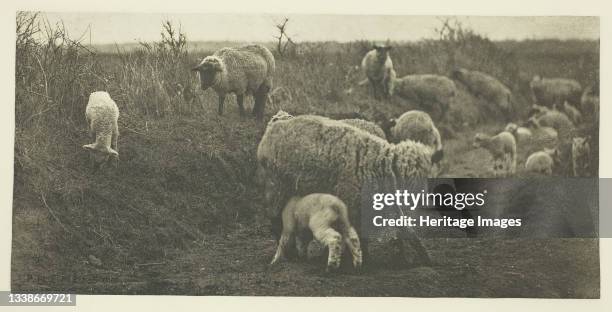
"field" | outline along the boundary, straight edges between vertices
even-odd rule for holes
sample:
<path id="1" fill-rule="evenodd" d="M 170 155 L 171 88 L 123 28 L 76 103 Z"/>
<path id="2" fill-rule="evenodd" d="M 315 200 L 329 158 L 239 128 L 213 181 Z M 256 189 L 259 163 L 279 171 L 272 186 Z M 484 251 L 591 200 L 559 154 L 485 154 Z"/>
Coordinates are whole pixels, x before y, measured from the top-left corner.
<path id="1" fill-rule="evenodd" d="M 426 296 L 509 297 L 599 297 L 599 250 L 597 239 L 506 240 L 451 238 L 422 240 L 436 262 L 432 267 L 395 266 L 381 257 L 360 274 L 344 272 L 334 276 L 324 275 L 321 259 L 267 268 L 276 246 L 263 213 L 263 198 L 254 180 L 256 149 L 266 124 L 239 117 L 234 97 L 227 99 L 225 115 L 216 115 L 217 98 L 213 91 L 201 92 L 196 76 L 189 70 L 205 55 L 211 54 L 219 43 L 198 43 L 197 48 L 167 23 L 162 41 L 125 49 L 120 46 L 99 51 L 67 37 L 60 27 L 36 28 L 37 19 L 27 14 L 18 15 L 16 63 L 15 144 L 11 286 L 13 291 L 67 291 L 88 294 L 279 295 L 312 296 Z M 457 65 L 491 73 L 512 89 L 517 107 L 516 121 L 525 118 L 530 102 L 528 83 L 533 75 L 576 78 L 584 87 L 599 81 L 599 42 L 544 40 L 494 42 L 458 25 L 440 31 L 440 38 L 407 43 L 395 43 L 391 55 L 399 75 L 414 73 L 446 74 Z M 293 114 L 317 114 L 335 118 L 356 113 L 378 122 L 417 107 L 412 103 L 395 98 L 388 102 L 377 101 L 357 85 L 364 77 L 358 66 L 372 42 L 345 42 L 299 43 L 282 55 L 276 54 L 277 66 L 274 81 L 292 92 L 292 102 L 266 106 L 266 120 L 281 108 Z M 471 146 L 475 132 L 493 133 L 504 127 L 503 118 L 487 111 L 486 104 L 460 88 L 459 100 L 439 124 L 445 146 L 444 175 L 451 177 L 489 177 L 489 154 Z M 119 164 L 92 175 L 83 145 L 89 142 L 84 111 L 90 92 L 108 90 L 120 108 Z M 538 145 L 520 148 L 520 164 Z M 392 252 L 392 248 L 382 246 L 379 253 Z"/>

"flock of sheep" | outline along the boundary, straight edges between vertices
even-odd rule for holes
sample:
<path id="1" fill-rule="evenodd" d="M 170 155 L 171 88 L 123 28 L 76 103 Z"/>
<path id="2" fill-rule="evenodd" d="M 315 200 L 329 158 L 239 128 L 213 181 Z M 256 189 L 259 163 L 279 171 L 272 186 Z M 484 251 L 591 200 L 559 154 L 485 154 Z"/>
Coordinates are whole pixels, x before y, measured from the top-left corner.
<path id="1" fill-rule="evenodd" d="M 413 75 L 397 78 L 387 46 L 376 46 L 363 57 L 362 68 L 375 98 L 384 99 L 395 95 L 418 102 L 425 111 L 413 110 L 400 115 L 386 130 L 374 122 L 361 119 L 336 120 L 316 115 L 293 116 L 281 110 L 269 120 L 257 150 L 257 182 L 264 187 L 267 214 L 279 243 L 272 263 L 277 263 L 295 243 L 298 255 L 303 257 L 305 248 L 313 238 L 329 248 L 328 270 L 337 270 L 345 245 L 353 258 L 353 267 L 360 268 L 362 261 L 362 252 L 367 255 L 367 238 L 358 234 L 352 224 L 359 224 L 362 186 L 390 183 L 392 188 L 407 179 L 434 177 L 438 175 L 443 152 L 442 140 L 434 121 L 442 118 L 453 103 L 457 90 L 455 81 L 462 83 L 470 93 L 487 101 L 494 110 L 509 115 L 514 110 L 511 91 L 495 78 L 482 72 L 459 69 L 453 71 L 450 78 L 437 75 Z M 494 135 L 476 134 L 473 146 L 485 148 L 493 157 L 494 176 L 512 176 L 517 168 L 517 150 L 524 141 L 536 142 L 544 148 L 527 157 L 525 170 L 540 174 L 551 174 L 558 159 L 558 145 L 570 142 L 573 175 L 583 175 L 589 164 L 589 137 L 573 137 L 575 127 L 580 123 L 595 125 L 598 117 L 598 85 L 583 89 L 575 80 L 535 78 L 531 82 L 534 104 L 529 120 L 521 123 L 509 123 L 503 131 Z M 271 100 L 272 79 L 276 65 L 272 53 L 263 46 L 252 45 L 238 48 L 224 48 L 205 58 L 193 69 L 198 74 L 202 90 L 211 88 L 217 93 L 219 101 L 218 113 L 222 114 L 226 94 L 236 94 L 240 115 L 244 115 L 244 96 L 253 95 L 255 102 L 253 114 L 259 120 L 263 120 L 266 101 Z M 90 95 L 86 115 L 94 143 L 82 146 L 91 154 L 94 169 L 119 157 L 117 145 L 119 109 L 107 92 L 95 92 Z M 428 263 L 430 258 L 413 231 L 408 230 L 406 238 L 416 252 L 418 261 Z"/>

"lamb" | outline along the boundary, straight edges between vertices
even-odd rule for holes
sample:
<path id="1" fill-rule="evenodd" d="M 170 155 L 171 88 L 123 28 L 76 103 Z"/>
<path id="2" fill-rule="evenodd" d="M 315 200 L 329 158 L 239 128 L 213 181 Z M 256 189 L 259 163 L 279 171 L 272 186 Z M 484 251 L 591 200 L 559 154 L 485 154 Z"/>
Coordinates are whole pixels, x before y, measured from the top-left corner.
<path id="1" fill-rule="evenodd" d="M 452 78 L 462 83 L 468 90 L 472 94 L 477 97 L 481 97 L 495 106 L 496 109 L 507 116 L 513 112 L 512 93 L 509 88 L 502 83 L 497 79 L 487 74 L 477 71 L 472 71 L 462 68 L 453 70 L 451 76 Z"/>
<path id="2" fill-rule="evenodd" d="M 558 143 L 558 132 L 554 128 L 542 126 L 538 123 L 536 118 L 532 118 L 526 123 L 531 126 L 532 137 L 531 141 L 532 145 L 537 146 L 541 146 L 550 148 L 554 148 Z"/>
<path id="3" fill-rule="evenodd" d="M 244 117 L 244 96 L 250 94 L 254 96 L 255 102 L 253 109 L 253 114 L 258 120 L 262 120 L 268 95 L 273 85 L 273 76 L 275 69 L 275 61 L 271 52 L 266 48 L 260 45 L 250 45 L 238 48 L 223 48 L 217 51 L 213 55 L 205 57 L 200 64 L 191 70 L 198 72 L 202 91 L 211 88 L 217 93 L 219 99 L 218 114 L 222 116 L 225 98 L 228 93 L 236 94 L 240 115 Z"/>
<path id="4" fill-rule="evenodd" d="M 504 131 L 508 132 L 514 135 L 515 138 L 517 142 L 521 143 L 522 142 L 528 142 L 532 139 L 533 135 L 532 131 L 528 128 L 524 127 L 519 127 L 517 124 L 513 123 L 508 123 L 505 128 Z"/>
<path id="5" fill-rule="evenodd" d="M 339 268 L 345 244 L 352 255 L 353 268 L 360 269 L 362 262 L 362 253 L 359 238 L 356 231 L 349 222 L 348 207 L 337 197 L 330 194 L 315 193 L 302 197 L 292 197 L 282 211 L 282 233 L 271 265 L 277 264 L 294 238 L 299 257 L 304 257 L 309 243 L 313 237 L 329 250 L 326 272 L 334 271 Z"/>
<path id="6" fill-rule="evenodd" d="M 538 75 L 535 75 L 530 83 L 530 87 L 532 94 L 532 98 L 535 103 L 551 108 L 562 105 L 566 101 L 570 103 L 580 103 L 580 99 L 582 92 L 582 87 L 576 80 L 559 78 L 543 78 Z"/>
<path id="7" fill-rule="evenodd" d="M 495 177 L 504 177 L 516 173 L 516 166 L 517 152 L 516 141 L 513 135 L 506 131 L 504 131 L 494 136 L 489 136 L 478 132 L 475 136 L 473 146 L 477 148 L 483 148 L 489 151 L 489 152 L 493 157 L 494 164 L 493 171 Z"/>
<path id="8" fill-rule="evenodd" d="M 450 79 L 443 76 L 428 74 L 422 75 L 408 75 L 393 81 L 392 94 L 414 102 L 434 116 L 438 120 L 442 119 L 452 104 L 457 93 L 456 84 Z"/>
<path id="9" fill-rule="evenodd" d="M 572 169 L 573 175 L 577 177 L 584 176 L 588 176 L 589 171 L 590 167 L 591 152 L 590 145 L 587 138 L 583 137 L 575 137 L 572 141 L 571 149 L 572 163 Z"/>
<path id="10" fill-rule="evenodd" d="M 539 151 L 531 154 L 527 159 L 525 164 L 525 168 L 527 172 L 534 174 L 545 175 L 551 175 L 553 171 L 553 166 L 559 162 L 559 151 L 556 149 L 550 149 L 546 148 L 542 151 Z"/>
<path id="11" fill-rule="evenodd" d="M 119 134 L 118 125 L 119 109 L 108 93 L 103 91 L 97 91 L 90 94 L 85 113 L 86 119 L 89 126 L 89 131 L 92 138 L 96 142 L 89 144 L 83 145 L 84 149 L 89 151 L 93 169 L 95 172 L 100 168 L 102 164 L 106 163 L 112 159 L 118 160 L 118 150 L 117 143 Z"/>
<path id="12" fill-rule="evenodd" d="M 262 170 L 265 183 L 265 197 L 267 204 L 267 215 L 272 219 L 273 231 L 279 231 L 279 210 L 291 197 L 314 193 L 328 193 L 336 195 L 344 201 L 349 208 L 349 215 L 352 224 L 361 224 L 361 192 L 364 185 L 373 186 L 389 183 L 396 185 L 403 179 L 430 177 L 433 163 L 441 156 L 430 148 L 420 143 L 408 141 L 397 144 L 391 144 L 380 138 L 342 122 L 319 116 L 303 115 L 287 119 L 269 122 L 257 150 L 258 170 Z M 429 257 L 412 229 L 406 229 L 408 238 L 418 254 L 417 258 L 425 263 L 429 263 Z M 366 243 L 361 235 L 364 254 L 367 250 Z"/>
<path id="13" fill-rule="evenodd" d="M 367 53 L 362 60 L 362 68 L 370 84 L 373 94 L 376 99 L 388 98 L 392 95 L 393 80 L 395 73 L 393 70 L 393 64 L 388 52 L 393 48 L 390 46 L 375 45 L 372 50 Z"/>
<path id="14" fill-rule="evenodd" d="M 387 138 L 382 128 L 373 122 L 362 119 L 354 118 L 349 119 L 344 119 L 340 120 L 340 121 L 350 125 L 367 132 L 382 139 L 387 140 Z"/>

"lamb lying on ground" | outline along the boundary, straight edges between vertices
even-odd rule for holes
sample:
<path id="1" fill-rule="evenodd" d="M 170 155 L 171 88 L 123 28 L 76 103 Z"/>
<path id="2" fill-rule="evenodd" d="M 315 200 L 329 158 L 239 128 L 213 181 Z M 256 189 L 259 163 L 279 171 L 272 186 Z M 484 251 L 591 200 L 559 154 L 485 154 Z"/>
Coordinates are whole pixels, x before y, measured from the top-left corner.
<path id="1" fill-rule="evenodd" d="M 327 267 L 328 272 L 333 271 L 339 268 L 345 244 L 351 253 L 354 268 L 359 269 L 362 263 L 362 255 L 359 238 L 356 230 L 350 225 L 347 206 L 337 197 L 330 194 L 315 193 L 302 197 L 292 197 L 282 211 L 282 232 L 276 253 L 271 264 L 278 263 L 294 237 L 299 257 L 304 257 L 309 243 L 313 237 L 323 245 L 327 247 L 329 251 Z"/>

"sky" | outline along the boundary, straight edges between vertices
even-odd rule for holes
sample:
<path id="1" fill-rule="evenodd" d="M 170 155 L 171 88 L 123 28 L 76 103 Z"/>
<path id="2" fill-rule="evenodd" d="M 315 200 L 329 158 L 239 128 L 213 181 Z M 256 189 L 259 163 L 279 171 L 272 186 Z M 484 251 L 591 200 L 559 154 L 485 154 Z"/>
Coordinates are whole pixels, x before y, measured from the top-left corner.
<path id="1" fill-rule="evenodd" d="M 123 43 L 159 40 L 162 21 L 168 19 L 180 25 L 190 41 L 244 41 L 257 42 L 274 40 L 275 30 L 274 25 L 288 17 L 287 31 L 294 41 L 336 41 L 373 40 L 411 41 L 435 37 L 435 29 L 441 25 L 439 16 L 362 15 L 329 15 L 219 14 L 100 13 L 64 13 L 48 12 L 44 14 L 52 25 L 59 22 L 63 23 L 71 37 L 76 38 L 86 34 L 85 41 L 89 41 L 89 27 L 91 27 L 91 44 Z M 518 17 L 460 16 L 455 18 L 464 25 L 494 40 L 516 39 L 599 39 L 599 19 L 595 17 L 556 16 L 552 17 Z"/>

